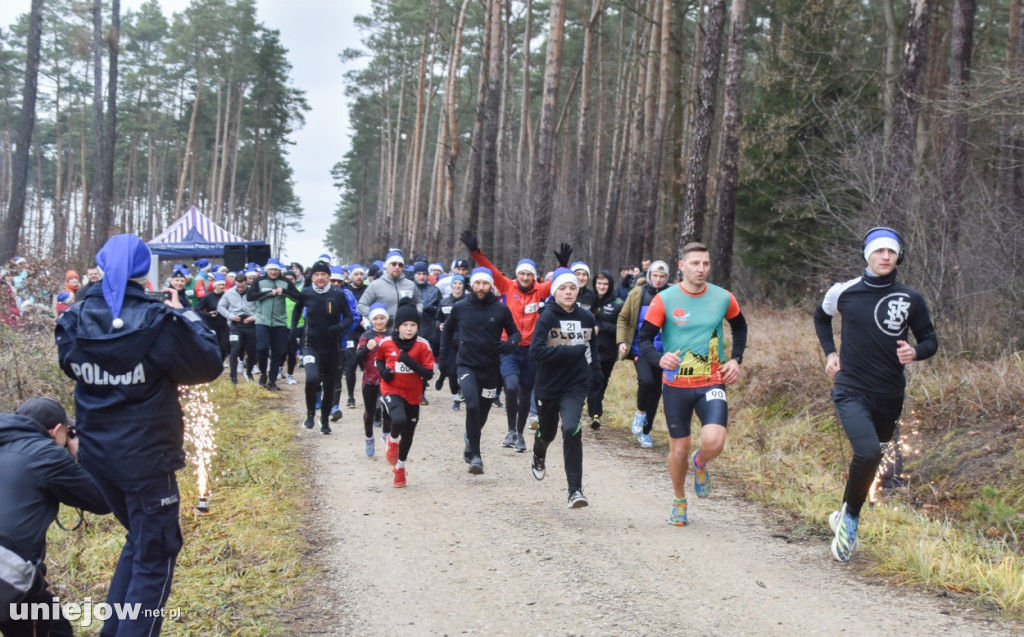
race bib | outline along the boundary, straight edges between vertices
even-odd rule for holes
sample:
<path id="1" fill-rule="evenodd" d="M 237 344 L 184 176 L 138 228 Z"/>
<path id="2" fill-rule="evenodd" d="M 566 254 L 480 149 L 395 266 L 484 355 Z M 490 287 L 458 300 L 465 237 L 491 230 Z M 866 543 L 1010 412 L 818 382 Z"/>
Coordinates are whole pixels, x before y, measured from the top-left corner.
<path id="1" fill-rule="evenodd" d="M 524 313 L 528 314 L 537 313 L 540 309 L 538 303 L 531 303 L 526 305 L 524 309 Z"/>
<path id="2" fill-rule="evenodd" d="M 355 347 L 355 342 L 351 340 L 347 340 L 346 343 L 346 348 L 351 349 Z"/>
<path id="3" fill-rule="evenodd" d="M 713 400 L 721 400 L 727 402 L 725 390 L 720 388 L 714 388 L 705 393 L 705 399 L 709 402 Z"/>
<path id="4" fill-rule="evenodd" d="M 304 355 L 302 361 L 303 365 L 314 364 L 316 364 L 316 357 L 312 355 Z"/>
<path id="5" fill-rule="evenodd" d="M 412 369 L 402 362 L 396 362 L 394 372 L 396 373 L 409 374 L 416 373 Z"/>
<path id="6" fill-rule="evenodd" d="M 488 388 L 481 388 L 481 397 L 489 399 L 493 399 L 496 393 L 496 388 L 486 389 Z"/>
<path id="7" fill-rule="evenodd" d="M 400 291 L 399 294 L 399 298 L 412 298 L 412 292 L 408 291 Z"/>
<path id="8" fill-rule="evenodd" d="M 237 334 L 233 334 L 229 336 L 229 342 L 236 342 L 240 340 L 240 336 Z"/>
<path id="9" fill-rule="evenodd" d="M 441 308 L 444 315 L 449 315 L 452 309 L 452 306 L 446 306 Z"/>

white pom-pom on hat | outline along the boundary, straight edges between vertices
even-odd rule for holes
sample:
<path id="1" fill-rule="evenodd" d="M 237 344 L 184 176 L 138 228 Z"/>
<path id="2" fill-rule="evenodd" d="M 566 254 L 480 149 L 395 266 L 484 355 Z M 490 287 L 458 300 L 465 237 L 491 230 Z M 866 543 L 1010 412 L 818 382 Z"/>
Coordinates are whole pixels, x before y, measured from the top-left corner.
<path id="1" fill-rule="evenodd" d="M 112 326 L 114 330 L 119 330 L 123 328 L 124 324 L 123 320 L 120 317 L 113 319 Z"/>

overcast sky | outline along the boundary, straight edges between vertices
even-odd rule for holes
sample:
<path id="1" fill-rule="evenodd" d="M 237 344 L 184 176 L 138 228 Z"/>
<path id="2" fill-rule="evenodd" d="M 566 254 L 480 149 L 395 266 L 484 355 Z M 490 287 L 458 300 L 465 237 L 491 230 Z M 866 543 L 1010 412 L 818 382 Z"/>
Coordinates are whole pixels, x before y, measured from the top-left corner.
<path id="1" fill-rule="evenodd" d="M 337 55 L 346 48 L 360 45 L 360 34 L 353 24 L 353 16 L 370 13 L 371 0 L 256 0 L 257 19 L 268 28 L 278 30 L 292 66 L 292 85 L 304 91 L 312 110 L 307 113 L 305 128 L 293 133 L 289 158 L 294 171 L 295 188 L 304 210 L 303 233 L 290 232 L 281 254 L 277 256 L 306 263 L 324 251 L 323 242 L 338 199 L 337 192 L 332 186 L 331 167 L 342 158 L 349 146 L 348 119 L 342 77 L 345 69 Z M 20 15 L 29 11 L 31 0 L 1 0 L 0 5 L 0 24 L 6 29 Z M 189 0 L 158 0 L 168 17 L 188 6 Z M 143 0 L 121 0 L 121 15 L 143 4 Z M 109 8 L 109 0 L 103 2 Z"/>

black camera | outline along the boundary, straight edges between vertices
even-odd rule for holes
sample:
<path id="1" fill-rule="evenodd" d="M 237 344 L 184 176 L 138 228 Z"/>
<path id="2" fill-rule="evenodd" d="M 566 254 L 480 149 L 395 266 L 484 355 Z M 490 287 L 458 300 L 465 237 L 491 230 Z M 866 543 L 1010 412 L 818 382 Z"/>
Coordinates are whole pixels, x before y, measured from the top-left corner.
<path id="1" fill-rule="evenodd" d="M 66 425 L 67 439 L 75 439 L 77 436 L 77 430 L 75 425 Z"/>
<path id="2" fill-rule="evenodd" d="M 169 292 L 161 291 L 146 291 L 147 296 L 151 299 L 163 302 L 163 301 L 171 299 L 171 295 Z"/>

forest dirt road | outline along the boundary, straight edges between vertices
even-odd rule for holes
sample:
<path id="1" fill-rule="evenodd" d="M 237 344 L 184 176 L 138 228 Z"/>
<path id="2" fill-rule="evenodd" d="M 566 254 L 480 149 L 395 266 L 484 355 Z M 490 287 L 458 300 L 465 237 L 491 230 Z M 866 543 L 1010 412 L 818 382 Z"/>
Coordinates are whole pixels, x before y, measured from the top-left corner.
<path id="1" fill-rule="evenodd" d="M 452 412 L 450 400 L 431 390 L 432 405 L 423 408 L 407 467 L 408 487 L 394 489 L 391 469 L 384 458 L 377 428 L 377 455 L 366 458 L 360 409 L 347 409 L 329 437 L 300 427 L 302 384 L 289 388 L 294 400 L 295 434 L 310 459 L 314 495 L 307 527 L 324 580 L 306 598 L 290 628 L 297 635 L 839 635 L 1024 635 L 1020 625 L 992 620 L 965 605 L 965 599 L 885 585 L 858 575 L 856 566 L 834 562 L 824 538 L 794 541 L 760 509 L 731 495 L 729 486 L 718 484 L 707 501 L 690 494 L 689 527 L 667 525 L 671 494 L 664 449 L 642 450 L 621 430 L 584 430 L 584 488 L 590 507 L 568 510 L 560 437 L 550 450 L 545 481 L 534 480 L 529 467 L 530 452 L 519 454 L 499 446 L 506 431 L 504 410 L 493 409 L 483 436 L 484 475 L 470 475 L 462 458 L 464 412 Z"/>

